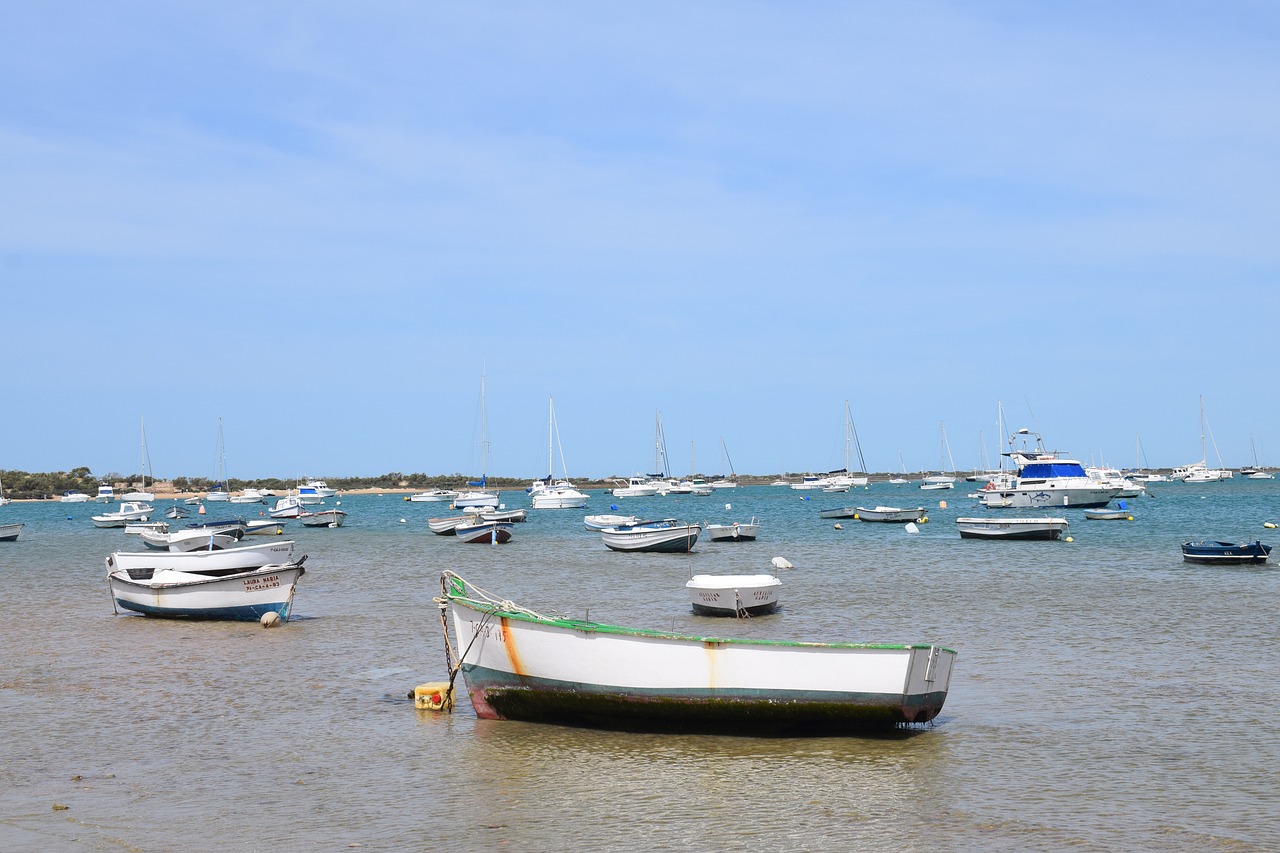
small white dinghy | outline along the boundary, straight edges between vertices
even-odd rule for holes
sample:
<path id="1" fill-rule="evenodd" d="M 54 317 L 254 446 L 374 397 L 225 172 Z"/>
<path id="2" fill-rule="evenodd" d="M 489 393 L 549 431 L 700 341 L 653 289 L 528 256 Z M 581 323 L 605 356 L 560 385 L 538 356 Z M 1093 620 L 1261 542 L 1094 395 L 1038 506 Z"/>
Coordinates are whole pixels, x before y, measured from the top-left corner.
<path id="1" fill-rule="evenodd" d="M 608 527 L 615 527 L 632 525 L 636 524 L 641 520 L 638 516 L 630 515 L 607 514 L 585 515 L 583 520 L 586 530 L 597 532 Z"/>
<path id="2" fill-rule="evenodd" d="M 155 550 L 179 552 L 192 551 L 213 551 L 234 547 L 243 534 L 238 529 L 231 533 L 222 533 L 189 528 L 173 532 L 151 531 L 142 531 L 140 537 L 146 546 Z"/>
<path id="3" fill-rule="evenodd" d="M 756 541 L 760 525 L 759 519 L 753 517 L 749 522 L 735 522 L 727 524 L 711 524 L 706 526 L 705 530 L 712 541 L 728 542 L 743 541 Z"/>
<path id="4" fill-rule="evenodd" d="M 748 575 L 715 575 L 699 574 L 692 577 L 686 584 L 693 610 L 696 614 L 711 616 L 751 616 L 771 613 L 778 608 L 781 580 L 774 576 L 766 574 Z"/>

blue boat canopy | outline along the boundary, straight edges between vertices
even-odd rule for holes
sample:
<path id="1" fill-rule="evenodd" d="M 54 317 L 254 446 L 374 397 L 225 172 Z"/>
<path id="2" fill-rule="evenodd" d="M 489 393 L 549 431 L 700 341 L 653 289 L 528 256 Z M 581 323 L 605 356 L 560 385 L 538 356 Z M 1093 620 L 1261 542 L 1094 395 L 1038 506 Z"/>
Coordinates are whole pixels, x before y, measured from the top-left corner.
<path id="1" fill-rule="evenodd" d="M 1087 477 L 1086 473 L 1080 463 L 1072 462 L 1052 461 L 1054 462 L 1033 462 L 1025 465 L 1019 473 L 1020 478 L 1033 479 L 1064 477 Z"/>

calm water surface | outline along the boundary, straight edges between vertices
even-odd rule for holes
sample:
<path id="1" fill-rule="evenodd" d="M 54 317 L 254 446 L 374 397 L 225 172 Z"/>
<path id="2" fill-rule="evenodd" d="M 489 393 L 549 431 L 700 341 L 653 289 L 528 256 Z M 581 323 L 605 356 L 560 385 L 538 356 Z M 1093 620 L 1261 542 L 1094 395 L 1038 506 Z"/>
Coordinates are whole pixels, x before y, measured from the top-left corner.
<path id="1" fill-rule="evenodd" d="M 446 505 L 409 503 L 394 495 L 340 498 L 348 523 L 338 530 L 285 527 L 309 558 L 291 623 L 274 631 L 251 624 L 187 623 L 113 614 L 103 560 L 110 551 L 140 548 L 134 537 L 90 526 L 98 505 L 16 504 L 0 508 L 0 520 L 27 522 L 20 541 L 0 545 L 0 648 L 0 850 L 586 849 L 1029 850 L 1280 850 L 1280 687 L 1280 567 L 1199 568 L 1182 562 L 1178 545 L 1193 536 L 1280 542 L 1263 521 L 1280 521 L 1280 489 L 1273 480 L 1222 484 L 1153 486 L 1155 496 L 1131 500 L 1134 522 L 1093 522 L 1070 510 L 1072 542 L 996 543 L 959 540 L 953 519 L 983 513 L 960 491 L 941 493 L 883 484 L 837 496 L 756 486 L 700 497 L 617 500 L 595 492 L 588 509 L 714 521 L 763 519 L 760 541 L 738 544 L 700 543 L 693 555 L 615 555 L 581 527 L 582 511 L 534 511 L 508 546 L 473 546 L 430 534 L 423 520 Z M 415 711 L 404 695 L 418 683 L 447 677 L 435 594 L 441 568 L 536 610 L 650 628 L 793 639 L 940 643 L 959 650 L 950 696 L 934 726 L 884 738 L 769 739 L 615 733 L 477 719 L 464 698 L 450 717 Z M 787 557 L 781 613 L 738 622 L 692 616 L 683 585 L 691 573 L 767 572 L 775 555 Z M 930 507 L 930 519 L 914 537 L 898 526 L 818 519 L 821 508 L 852 504 Z"/>

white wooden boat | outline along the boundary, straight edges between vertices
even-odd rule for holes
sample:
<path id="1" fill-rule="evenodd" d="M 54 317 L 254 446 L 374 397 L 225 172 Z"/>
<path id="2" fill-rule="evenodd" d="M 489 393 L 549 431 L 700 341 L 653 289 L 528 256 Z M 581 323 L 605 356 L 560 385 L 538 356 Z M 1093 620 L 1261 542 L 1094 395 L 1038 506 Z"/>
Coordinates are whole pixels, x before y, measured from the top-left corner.
<path id="1" fill-rule="evenodd" d="M 243 532 L 237 530 L 233 533 L 208 532 L 203 530 L 186 528 L 181 530 L 171 532 L 143 531 L 140 535 L 144 545 L 155 550 L 179 552 L 207 550 L 220 550 L 236 546 Z"/>
<path id="2" fill-rule="evenodd" d="M 1021 540 L 1056 540 L 1070 527 L 1066 518 L 999 518 L 995 517 L 981 518 L 957 518 L 956 523 L 962 538 Z"/>
<path id="3" fill-rule="evenodd" d="M 171 569 L 116 569 L 109 572 L 108 578 L 114 605 L 149 616 L 199 619 L 256 621 L 269 612 L 277 613 L 282 621 L 287 622 L 292 607 L 297 581 L 304 574 L 303 559 L 295 563 L 267 565 L 220 575 L 187 572 Z"/>
<path id="4" fill-rule="evenodd" d="M 91 516 L 91 520 L 94 526 L 102 528 L 123 527 L 130 522 L 141 521 L 147 521 L 154 510 L 152 506 L 148 504 L 135 502 L 122 502 L 118 510 L 104 513 L 100 515 Z"/>
<path id="5" fill-rule="evenodd" d="M 8 523 L 6 524 L 0 524 L 0 542 L 12 542 L 17 540 L 25 523 Z"/>
<path id="6" fill-rule="evenodd" d="M 766 574 L 746 575 L 720 575 L 696 574 L 686 584 L 693 611 L 699 615 L 722 616 L 751 616 L 767 614 L 777 610 L 781 580 L 774 576 Z"/>
<path id="7" fill-rule="evenodd" d="M 700 730 L 726 734 L 817 734 L 887 728 L 935 719 L 949 691 L 955 651 L 932 644 L 874 644 L 731 639 L 646 630 L 542 615 L 487 593 L 447 570 L 442 577 L 449 668 L 459 667 L 477 717 L 629 729 Z"/>
<path id="8" fill-rule="evenodd" d="M 348 513 L 337 509 L 327 509 L 305 514 L 298 517 L 302 525 L 315 528 L 337 528 L 342 526 Z"/>
<path id="9" fill-rule="evenodd" d="M 295 543 L 291 540 L 269 542 L 211 551 L 194 551 L 180 552 L 149 550 L 141 552 L 114 552 L 106 558 L 107 570 L 155 570 L 170 569 L 183 572 L 203 574 L 226 574 L 259 568 L 265 565 L 292 562 Z"/>
<path id="10" fill-rule="evenodd" d="M 1093 520 L 1132 520 L 1132 515 L 1130 510 L 1126 509 L 1117 509 L 1102 508 L 1098 509 L 1088 509 L 1083 512 L 1086 519 Z"/>
<path id="11" fill-rule="evenodd" d="M 858 507 L 850 506 L 823 510 L 819 512 L 819 518 L 834 519 L 854 518 L 858 511 Z"/>
<path id="12" fill-rule="evenodd" d="M 919 521 L 925 517 L 926 511 L 923 507 L 906 508 L 878 506 L 873 508 L 857 507 L 853 517 L 859 521 L 898 523 L 915 522 Z"/>
<path id="13" fill-rule="evenodd" d="M 638 516 L 613 514 L 586 515 L 583 520 L 586 530 L 597 532 L 607 527 L 613 527 L 636 524 L 641 520 Z"/>
<path id="14" fill-rule="evenodd" d="M 136 521 L 134 522 L 127 522 L 124 526 L 124 533 L 127 535 L 139 535 L 145 531 L 158 532 L 162 533 L 167 532 L 169 526 L 167 522 L 159 521 Z"/>
<path id="15" fill-rule="evenodd" d="M 527 522 L 528 510 L 521 508 L 509 510 L 502 509 L 470 508 L 463 511 L 468 518 L 489 521 L 495 521 L 515 523 Z"/>
<path id="16" fill-rule="evenodd" d="M 287 523 L 288 519 L 260 518 L 247 521 L 243 530 L 243 535 L 283 535 L 283 525 Z"/>
<path id="17" fill-rule="evenodd" d="M 601 529 L 600 533 L 604 543 L 610 550 L 633 552 L 688 552 L 692 550 L 701 531 L 700 524 L 688 524 L 672 519 L 662 519 Z"/>
<path id="18" fill-rule="evenodd" d="M 459 493 L 457 491 L 448 489 L 433 489 L 411 495 L 406 499 L 412 502 L 450 502 L 457 498 Z"/>
<path id="19" fill-rule="evenodd" d="M 472 523 L 475 519 L 474 516 L 464 515 L 447 517 L 431 518 L 427 520 L 428 527 L 434 534 L 450 536 L 455 535 L 455 529 L 460 524 Z"/>
<path id="20" fill-rule="evenodd" d="M 485 520 L 481 519 L 469 519 L 454 528 L 454 534 L 459 541 L 474 544 L 504 544 L 512 539 L 514 528 L 514 524 L 510 522 Z"/>
<path id="21" fill-rule="evenodd" d="M 759 520 L 754 517 L 747 522 L 734 522 L 727 524 L 712 524 L 706 525 L 705 529 L 711 541 L 753 541 L 757 539 L 760 526 Z"/>
<path id="22" fill-rule="evenodd" d="M 242 504 L 265 503 L 265 497 L 259 490 L 252 488 L 246 488 L 239 494 L 229 495 L 229 503 L 236 504 Z"/>
<path id="23" fill-rule="evenodd" d="M 188 518 L 191 512 L 183 506 L 175 503 L 164 511 L 165 516 L 170 519 L 177 520 Z"/>

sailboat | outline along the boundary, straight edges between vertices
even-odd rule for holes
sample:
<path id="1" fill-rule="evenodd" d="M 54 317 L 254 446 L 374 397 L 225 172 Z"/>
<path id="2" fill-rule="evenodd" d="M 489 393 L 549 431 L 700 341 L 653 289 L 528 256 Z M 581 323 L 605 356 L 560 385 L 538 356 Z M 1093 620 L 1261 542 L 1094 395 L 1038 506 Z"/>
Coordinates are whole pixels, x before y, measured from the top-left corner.
<path id="1" fill-rule="evenodd" d="M 561 465 L 564 478 L 553 483 L 553 451 L 559 444 L 558 427 L 555 416 L 553 398 L 549 396 L 549 426 L 548 475 L 543 479 L 535 480 L 528 490 L 531 497 L 531 506 L 535 509 L 550 509 L 583 508 L 587 505 L 588 496 L 576 488 L 567 478 L 567 467 L 564 461 L 562 445 L 560 449 Z"/>
<path id="2" fill-rule="evenodd" d="M 1268 479 L 1275 479 L 1274 474 L 1259 467 L 1253 436 L 1251 434 L 1250 439 L 1252 465 L 1248 467 L 1241 469 L 1241 475 L 1247 479 L 1259 480 Z M 2 500 L 2 493 L 0 493 L 0 500 Z"/>
<path id="3" fill-rule="evenodd" d="M 732 462 L 725 443 L 722 436 L 720 440 L 722 449 L 722 472 L 720 478 L 711 482 L 709 485 L 714 489 L 722 489 L 735 488 L 739 485 L 736 481 L 736 473 L 733 468 Z M 729 468 L 729 476 L 726 478 L 724 474 L 724 465 L 727 460 Z"/>
<path id="4" fill-rule="evenodd" d="M 121 496 L 121 501 L 155 501 L 155 494 L 148 490 L 149 479 L 152 483 L 155 479 L 152 475 L 146 439 L 144 418 L 140 418 L 141 439 L 140 444 L 140 459 L 142 482 L 140 489 L 128 492 Z"/>
<path id="5" fill-rule="evenodd" d="M 1140 434 L 1136 436 L 1135 467 L 1135 473 L 1129 474 L 1128 479 L 1138 483 L 1169 482 L 1169 477 L 1163 474 L 1150 471 L 1141 443 Z"/>
<path id="6" fill-rule="evenodd" d="M 896 485 L 902 485 L 908 483 L 907 475 L 908 473 L 901 451 L 898 452 L 900 462 L 900 466 L 902 470 L 902 476 L 896 476 L 887 481 L 891 484 Z"/>
<path id="7" fill-rule="evenodd" d="M 500 495 L 487 491 L 487 460 L 488 450 L 485 393 L 485 376 L 482 372 L 481 385 L 481 413 L 480 417 L 481 427 L 481 464 L 482 474 L 480 480 L 467 482 L 468 486 L 479 487 L 475 490 L 462 492 L 453 500 L 453 509 L 496 509 L 500 501 Z"/>
<path id="8" fill-rule="evenodd" d="M 0 506 L 6 505 L 12 502 L 7 498 L 4 494 L 2 482 L 0 482 Z"/>
<path id="9" fill-rule="evenodd" d="M 225 456 L 224 452 L 222 418 L 218 419 L 217 460 L 217 477 L 212 489 L 205 495 L 205 500 L 209 502 L 227 502 L 231 498 L 226 486 L 224 468 Z"/>
<path id="10" fill-rule="evenodd" d="M 1216 440 L 1213 441 L 1219 464 L 1218 469 L 1211 469 L 1207 467 L 1207 457 L 1205 440 L 1207 431 L 1212 441 L 1212 435 L 1211 430 L 1208 426 L 1204 408 L 1203 395 L 1200 399 L 1200 412 L 1202 459 L 1198 462 L 1183 466 L 1174 469 L 1171 478 L 1191 483 L 1200 483 L 1215 482 L 1232 478 L 1232 472 L 1223 467 L 1221 458 L 1216 446 Z"/>
<path id="11" fill-rule="evenodd" d="M 934 490 L 953 489 L 956 481 L 954 460 L 953 460 L 946 435 L 944 422 L 940 422 L 940 457 L 939 474 L 926 476 L 919 487 L 923 490 Z M 950 475 L 943 473 L 943 465 L 944 459 L 950 461 Z"/>

